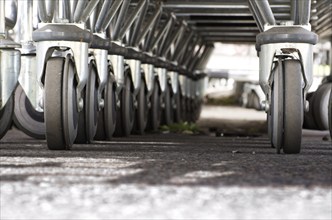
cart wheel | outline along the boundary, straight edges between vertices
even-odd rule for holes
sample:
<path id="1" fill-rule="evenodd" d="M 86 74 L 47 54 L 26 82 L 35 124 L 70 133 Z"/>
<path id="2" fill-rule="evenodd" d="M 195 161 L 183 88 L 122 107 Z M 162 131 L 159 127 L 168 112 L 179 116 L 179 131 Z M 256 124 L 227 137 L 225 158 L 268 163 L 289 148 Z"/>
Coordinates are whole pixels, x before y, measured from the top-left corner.
<path id="1" fill-rule="evenodd" d="M 327 84 L 322 84 L 317 90 L 315 93 L 313 103 L 313 116 L 316 123 L 318 129 L 321 130 L 328 130 L 329 128 L 328 110 L 329 98 L 330 92 L 332 88 L 332 83 L 325 83 Z"/>
<path id="2" fill-rule="evenodd" d="M 161 119 L 161 112 L 160 93 L 160 89 L 159 84 L 157 80 L 155 80 L 154 87 L 151 97 L 151 105 L 149 117 L 149 126 L 150 130 L 155 131 L 157 131 L 160 125 Z"/>
<path id="3" fill-rule="evenodd" d="M 174 122 L 177 123 L 181 122 L 181 97 L 180 97 L 181 95 L 179 89 L 176 94 L 173 96 L 175 104 L 174 107 L 173 111 L 174 117 Z"/>
<path id="4" fill-rule="evenodd" d="M 280 153 L 280 149 L 283 149 L 283 152 L 287 154 L 292 154 L 299 153 L 301 148 L 303 116 L 303 95 L 301 82 L 302 78 L 302 71 L 300 62 L 295 60 L 284 60 L 278 62 L 274 75 L 274 79 L 272 91 L 272 111 L 271 115 L 272 125 L 272 143 L 277 149 L 277 153 Z"/>
<path id="5" fill-rule="evenodd" d="M 134 111 L 135 113 L 134 104 L 133 93 L 131 87 L 131 80 L 129 76 L 128 70 L 125 71 L 127 71 L 125 75 L 126 75 L 124 85 L 124 87 L 121 92 L 119 98 L 120 96 L 120 108 L 118 112 L 117 113 L 117 117 L 115 135 L 118 136 L 129 136 L 133 128 L 134 120 Z"/>
<path id="6" fill-rule="evenodd" d="M 187 117 L 188 117 L 187 121 L 191 123 L 192 121 L 193 123 L 194 113 L 194 106 L 193 99 L 191 98 L 189 98 L 187 102 L 188 113 Z"/>
<path id="7" fill-rule="evenodd" d="M 172 108 L 173 110 L 172 102 L 171 87 L 172 86 L 168 84 L 166 88 L 164 99 L 165 104 L 162 112 L 162 124 L 169 125 L 173 123 L 173 113 Z"/>
<path id="8" fill-rule="evenodd" d="M 77 83 L 75 79 L 75 70 L 73 61 L 68 56 L 65 58 L 52 58 L 47 61 L 45 76 L 45 98 L 44 102 L 45 106 L 44 111 L 45 115 L 46 133 L 47 144 L 49 149 L 54 150 L 68 150 L 73 144 L 77 134 L 78 116 L 77 98 L 76 93 Z"/>
<path id="9" fill-rule="evenodd" d="M 192 117 L 192 103 L 191 105 L 192 99 L 190 98 L 186 98 L 186 120 L 187 122 L 191 122 L 192 120 L 191 121 Z"/>
<path id="10" fill-rule="evenodd" d="M 95 139 L 98 140 L 111 140 L 115 130 L 116 122 L 116 99 L 115 86 L 113 82 L 109 79 L 107 84 L 102 94 L 102 98 L 104 99 L 105 105 L 103 109 L 102 109 L 98 118 L 98 125 L 96 134 Z"/>
<path id="11" fill-rule="evenodd" d="M 14 109 L 14 99 L 12 95 L 8 100 L 5 106 L 1 109 L 0 110 L 0 139 L 5 135 L 11 126 L 12 124 L 12 120 Z"/>
<path id="12" fill-rule="evenodd" d="M 194 121 L 195 123 L 199 118 L 202 110 L 203 102 L 204 101 L 201 100 L 197 101 L 197 102 L 195 110 L 195 114 Z"/>
<path id="13" fill-rule="evenodd" d="M 15 96 L 15 104 L 13 120 L 16 126 L 22 131 L 26 134 L 34 138 L 39 139 L 45 139 L 45 132 L 44 113 L 36 110 L 35 109 L 27 97 L 24 91 L 20 85 L 18 85 L 15 91 L 14 98 Z"/>
<path id="14" fill-rule="evenodd" d="M 140 90 L 137 98 L 138 103 L 136 113 L 135 129 L 140 135 L 144 134 L 145 129 L 146 129 L 148 118 L 148 109 L 147 94 L 146 89 L 145 82 L 142 78 Z"/>
<path id="15" fill-rule="evenodd" d="M 181 118 L 185 123 L 187 120 L 187 111 L 188 111 L 186 103 L 187 102 L 186 99 L 187 99 L 186 97 L 181 95 L 180 101 L 181 103 L 180 107 L 181 105 Z"/>
<path id="16" fill-rule="evenodd" d="M 194 122 L 195 121 L 194 117 L 195 119 L 196 110 L 195 112 L 196 108 L 196 103 L 194 99 L 190 99 L 190 119 L 189 117 L 190 122 Z"/>
<path id="17" fill-rule="evenodd" d="M 86 126 L 87 128 L 86 121 L 86 113 L 87 109 L 86 98 L 86 92 L 87 86 L 83 89 L 82 93 L 81 98 L 82 96 L 82 100 L 84 100 L 84 106 L 82 110 L 78 113 L 78 125 L 77 134 L 75 139 L 75 143 L 78 144 L 84 144 L 88 143 L 88 142 L 86 134 Z"/>
<path id="18" fill-rule="evenodd" d="M 271 148 L 275 148 L 275 146 L 273 144 L 273 140 L 272 142 L 273 137 L 272 132 L 273 134 L 273 128 L 272 115 L 272 111 L 271 109 L 273 105 L 273 100 L 272 98 L 267 96 L 267 99 L 270 100 L 271 104 L 270 105 L 270 109 L 271 110 L 267 111 L 267 121 L 268 137 L 270 141 L 271 139 Z M 273 93 L 273 86 L 271 90 L 272 90 L 271 97 Z M 271 74 L 275 74 L 274 72 Z"/>
<path id="19" fill-rule="evenodd" d="M 281 145 L 282 137 L 281 133 L 283 128 L 283 119 L 282 114 L 277 115 L 280 108 L 281 109 L 283 109 L 283 104 L 281 99 L 282 98 L 278 96 L 279 93 L 282 94 L 280 90 L 283 90 L 282 83 L 279 81 L 282 81 L 283 74 L 282 73 L 280 77 L 278 77 L 279 69 L 277 69 L 273 76 L 274 82 L 273 80 L 273 85 L 271 89 L 271 110 L 270 108 L 271 114 L 270 120 L 271 124 L 271 142 L 272 148 L 276 148 L 278 154 L 280 153 L 281 149 Z"/>
<path id="20" fill-rule="evenodd" d="M 275 148 L 274 144 L 273 146 L 272 138 L 273 138 L 272 134 L 273 130 L 272 117 L 270 113 L 268 111 L 267 116 L 267 124 L 268 132 L 268 136 L 271 141 L 271 148 Z"/>
<path id="21" fill-rule="evenodd" d="M 79 121 L 78 131 L 75 143 L 83 144 L 92 142 L 97 130 L 98 116 L 99 112 L 98 93 L 97 74 L 96 70 L 92 64 L 89 64 L 89 76 L 86 87 L 84 91 L 84 110 L 80 112 Z"/>
<path id="22" fill-rule="evenodd" d="M 310 129 L 318 129 L 315 121 L 314 114 L 314 105 L 315 93 L 313 92 L 309 93 L 308 92 L 306 99 L 309 103 L 309 110 L 308 112 L 304 112 L 304 121 L 303 128 Z"/>
<path id="23" fill-rule="evenodd" d="M 188 120 L 189 122 L 193 122 L 194 121 L 193 117 L 194 119 L 194 100 L 191 98 L 190 97 L 188 104 L 189 112 L 189 116 Z"/>
<path id="24" fill-rule="evenodd" d="M 328 106 L 329 110 L 328 112 L 329 116 L 329 126 L 330 136 L 332 140 L 332 89 L 330 92 L 329 104 L 329 108 Z"/>

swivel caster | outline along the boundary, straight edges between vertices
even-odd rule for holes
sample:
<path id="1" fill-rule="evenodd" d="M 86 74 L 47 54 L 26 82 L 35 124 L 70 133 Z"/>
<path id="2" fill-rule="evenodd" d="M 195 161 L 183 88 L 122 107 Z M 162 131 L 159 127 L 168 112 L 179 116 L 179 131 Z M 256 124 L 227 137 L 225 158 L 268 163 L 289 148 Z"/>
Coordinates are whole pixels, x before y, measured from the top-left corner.
<path id="1" fill-rule="evenodd" d="M 329 116 L 329 126 L 330 136 L 332 140 L 332 89 L 330 92 L 329 105 L 328 109 L 330 110 L 328 112 Z"/>
<path id="2" fill-rule="evenodd" d="M 77 88 L 77 82 L 75 78 L 75 67 L 71 58 L 69 56 L 65 57 L 55 57 L 51 58 L 47 61 L 45 73 L 45 95 L 44 106 L 47 145 L 50 150 L 69 150 L 73 144 L 77 134 L 77 129 L 79 112 L 78 112 L 76 88 Z"/>
<path id="3" fill-rule="evenodd" d="M 97 72 L 93 65 L 90 62 L 89 67 L 89 77 L 82 97 L 84 97 L 84 107 L 79 114 L 78 129 L 77 135 L 75 143 L 82 144 L 90 143 L 92 142 L 97 130 L 98 117 L 99 113 L 98 92 Z"/>
<path id="4" fill-rule="evenodd" d="M 304 113 L 304 119 L 303 128 L 308 129 L 314 129 L 314 130 L 318 129 L 318 125 L 317 127 L 314 116 L 314 105 L 315 93 L 313 92 L 309 93 L 308 92 L 306 99 L 307 100 L 309 104 L 309 108 L 307 112 Z"/>
<path id="5" fill-rule="evenodd" d="M 26 134 L 34 138 L 39 139 L 45 139 L 45 133 L 46 131 L 44 119 L 44 112 L 40 111 L 38 111 L 34 108 L 29 100 L 26 95 L 24 91 L 20 85 L 18 85 L 15 91 L 14 98 L 15 96 L 15 104 L 13 120 L 16 126 L 22 131 Z"/>
<path id="6" fill-rule="evenodd" d="M 302 72 L 301 63 L 296 60 L 279 60 L 276 65 L 275 71 L 273 75 L 273 81 L 271 101 L 271 126 L 272 144 L 277 150 L 279 154 L 282 148 L 284 153 L 291 154 L 299 153 L 301 148 L 303 116 L 303 89 L 301 84 L 302 80 Z"/>
<path id="7" fill-rule="evenodd" d="M 174 118 L 173 111 L 173 104 L 171 90 L 171 85 L 168 84 L 165 91 L 164 102 L 164 107 L 162 113 L 162 124 L 169 125 L 173 123 L 173 116 Z"/>
<path id="8" fill-rule="evenodd" d="M 329 129 L 328 108 L 331 90 L 332 90 L 332 83 L 325 83 L 320 86 L 317 90 L 314 95 L 313 106 L 313 116 L 315 120 L 318 129 L 321 130 L 327 130 Z"/>
<path id="9" fill-rule="evenodd" d="M 155 80 L 153 92 L 151 96 L 151 104 L 149 116 L 148 121 L 149 129 L 153 131 L 157 131 L 159 128 L 161 121 L 161 111 L 160 94 L 160 90 L 159 83 Z"/>
<path id="10" fill-rule="evenodd" d="M 5 106 L 1 109 L 0 110 L 0 139 L 5 135 L 11 126 L 12 124 L 12 120 L 14 109 L 14 99 L 12 95 L 8 100 Z"/>
<path id="11" fill-rule="evenodd" d="M 134 131 L 141 135 L 144 134 L 145 130 L 147 126 L 148 116 L 148 103 L 146 86 L 146 84 L 143 78 L 141 81 L 141 84 L 139 92 L 137 96 L 137 102 L 136 117 L 134 125 Z"/>
<path id="12" fill-rule="evenodd" d="M 329 112 L 328 114 L 329 109 L 328 107 L 329 103 L 330 93 L 332 89 L 332 83 L 325 83 L 320 86 L 319 87 L 316 92 L 307 94 L 307 99 L 309 103 L 309 111 L 305 113 L 304 118 L 304 128 L 320 130 L 328 130 L 329 128 Z"/>
<path id="13" fill-rule="evenodd" d="M 110 77 L 103 92 L 102 93 L 102 98 L 104 101 L 104 107 L 101 111 L 98 118 L 98 122 L 97 131 L 95 137 L 96 140 L 111 140 L 113 135 L 115 131 L 116 123 L 116 97 L 115 84 Z"/>
<path id="14" fill-rule="evenodd" d="M 128 136 L 130 135 L 133 128 L 134 120 L 134 111 L 135 113 L 134 105 L 134 101 L 132 89 L 131 80 L 129 74 L 129 70 L 126 70 L 125 76 L 124 87 L 120 93 L 119 97 L 120 99 L 120 107 L 117 112 L 116 128 L 115 133 L 116 136 Z"/>
<path id="15" fill-rule="evenodd" d="M 173 108 L 174 122 L 176 123 L 180 123 L 182 121 L 181 114 L 182 109 L 181 108 L 181 92 L 179 88 L 177 92 L 173 97 L 174 104 Z"/>

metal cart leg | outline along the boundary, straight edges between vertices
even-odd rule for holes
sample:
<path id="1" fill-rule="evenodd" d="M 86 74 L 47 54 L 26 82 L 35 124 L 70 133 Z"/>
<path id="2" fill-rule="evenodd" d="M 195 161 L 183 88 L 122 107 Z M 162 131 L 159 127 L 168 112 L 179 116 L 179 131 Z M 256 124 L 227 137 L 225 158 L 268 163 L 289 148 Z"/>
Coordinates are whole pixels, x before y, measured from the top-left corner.
<path id="1" fill-rule="evenodd" d="M 267 105 L 268 122 L 270 130 L 272 146 L 276 147 L 278 154 L 282 149 L 284 153 L 299 153 L 301 148 L 303 113 L 307 108 L 307 104 L 305 100 L 306 94 L 312 83 L 312 56 L 313 58 L 312 46 L 317 43 L 317 35 L 311 32 L 309 23 L 310 1 L 298 1 L 294 4 L 292 9 L 293 21 L 280 25 L 275 25 L 275 21 L 271 9 L 267 0 L 258 1 L 250 0 L 250 7 L 255 16 L 257 23 L 262 25 L 264 31 L 257 36 L 257 48 L 260 59 L 260 84 L 267 97 Z"/>
<path id="2" fill-rule="evenodd" d="M 7 35 L 5 19 L 5 1 L 1 0 L 0 3 L 0 139 L 4 136 L 11 125 L 12 124 L 12 120 L 14 108 L 13 93 L 16 87 L 20 70 L 20 51 L 15 49 L 22 46 L 7 38 Z"/>

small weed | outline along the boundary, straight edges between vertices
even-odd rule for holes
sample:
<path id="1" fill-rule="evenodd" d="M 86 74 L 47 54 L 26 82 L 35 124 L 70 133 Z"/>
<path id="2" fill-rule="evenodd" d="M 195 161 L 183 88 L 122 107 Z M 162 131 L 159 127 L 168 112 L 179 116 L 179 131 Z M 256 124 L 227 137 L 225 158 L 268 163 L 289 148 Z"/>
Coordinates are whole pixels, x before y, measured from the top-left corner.
<path id="1" fill-rule="evenodd" d="M 180 133 L 194 134 L 199 133 L 199 130 L 196 124 L 194 123 L 183 122 L 181 123 L 176 123 L 166 126 L 168 125 L 164 125 L 160 127 L 160 130 L 163 132 Z"/>

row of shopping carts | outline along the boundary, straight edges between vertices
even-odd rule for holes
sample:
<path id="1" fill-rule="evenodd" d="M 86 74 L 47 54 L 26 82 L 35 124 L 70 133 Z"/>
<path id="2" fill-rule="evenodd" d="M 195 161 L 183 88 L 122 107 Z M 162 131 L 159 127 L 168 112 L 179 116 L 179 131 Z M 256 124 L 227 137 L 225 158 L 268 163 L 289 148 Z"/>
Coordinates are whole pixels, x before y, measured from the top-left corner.
<path id="1" fill-rule="evenodd" d="M 205 75 L 202 71 L 214 46 L 204 43 L 199 35 L 189 28 L 185 21 L 179 19 L 173 14 L 165 9 L 161 1 L 145 0 L 29 0 L 22 1 L 10 0 L 0 0 L 0 137 L 3 137 L 14 121 L 17 127 L 30 136 L 41 139 L 46 138 L 48 148 L 54 150 L 70 149 L 74 143 L 90 143 L 94 140 L 110 140 L 114 136 L 127 136 L 133 133 L 143 134 L 147 130 L 155 131 L 162 124 L 184 121 L 194 121 L 198 118 L 203 99 Z"/>

